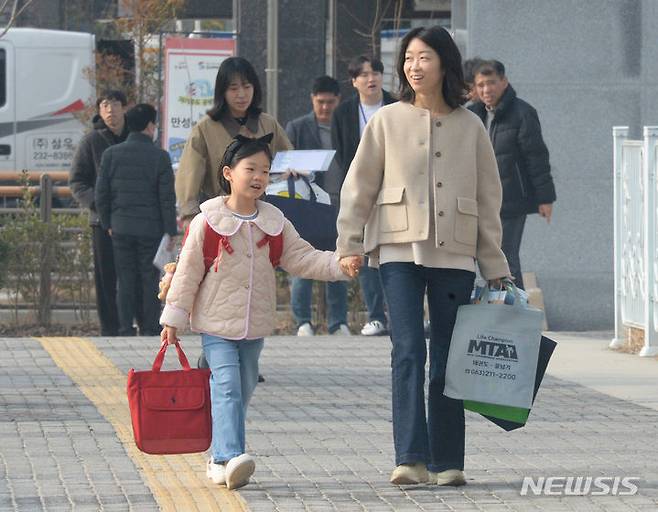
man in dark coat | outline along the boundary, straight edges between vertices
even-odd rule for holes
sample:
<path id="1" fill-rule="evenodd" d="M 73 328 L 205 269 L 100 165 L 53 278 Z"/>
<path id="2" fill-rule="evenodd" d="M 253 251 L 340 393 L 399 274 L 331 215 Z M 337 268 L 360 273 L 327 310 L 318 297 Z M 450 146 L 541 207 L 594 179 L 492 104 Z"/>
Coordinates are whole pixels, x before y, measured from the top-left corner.
<path id="1" fill-rule="evenodd" d="M 109 233 L 112 238 L 119 287 L 117 299 L 120 325 L 119 333 L 123 336 L 135 335 L 133 324 L 137 307 L 138 290 L 141 290 L 143 325 L 142 335 L 158 335 L 160 331 L 159 322 L 160 304 L 157 298 L 159 275 L 159 270 L 152 264 L 162 238 L 165 233 L 173 237 L 177 234 L 174 182 L 174 177 L 169 154 L 153 144 L 153 137 L 156 131 L 156 110 L 149 104 L 138 104 L 126 113 L 126 120 L 130 133 L 126 141 L 107 149 L 103 155 L 95 193 L 95 200 L 101 224 Z"/>
<path id="2" fill-rule="evenodd" d="M 75 153 L 70 171 L 69 184 L 74 198 L 82 207 L 88 209 L 90 222 L 92 229 L 92 240 L 94 260 L 94 270 L 97 310 L 102 336 L 118 336 L 119 324 L 116 302 L 116 278 L 111 237 L 101 226 L 98 217 L 94 200 L 94 190 L 103 152 L 111 146 L 124 141 L 128 134 L 125 119 L 126 96 L 120 91 L 111 90 L 105 92 L 98 97 L 96 104 L 98 114 L 94 117 L 93 124 L 94 129 L 81 140 Z"/>
<path id="3" fill-rule="evenodd" d="M 365 56 L 359 56 L 352 60 L 348 67 L 352 85 L 356 90 L 357 94 L 339 105 L 334 112 L 332 120 L 332 139 L 336 154 L 337 172 L 324 175 L 324 188 L 332 198 L 338 198 L 347 172 L 354 157 L 364 129 L 369 119 L 382 106 L 392 103 L 396 100 L 382 88 L 384 67 L 381 61 Z M 361 330 L 361 335 L 384 335 L 387 329 L 383 292 L 377 269 L 368 267 L 367 261 L 359 273 L 359 280 L 368 312 L 368 321 Z"/>
<path id="4" fill-rule="evenodd" d="M 532 106 L 518 97 L 506 78 L 504 65 L 498 61 L 482 61 L 475 70 L 475 84 L 480 101 L 468 107 L 481 118 L 489 133 L 497 160 L 503 191 L 501 214 L 503 233 L 502 248 L 506 256 L 517 287 L 524 288 L 519 252 L 527 214 L 538 213 L 550 223 L 552 212 L 552 203 L 557 199 L 550 167 L 548 150 L 543 140 L 537 112 Z"/>

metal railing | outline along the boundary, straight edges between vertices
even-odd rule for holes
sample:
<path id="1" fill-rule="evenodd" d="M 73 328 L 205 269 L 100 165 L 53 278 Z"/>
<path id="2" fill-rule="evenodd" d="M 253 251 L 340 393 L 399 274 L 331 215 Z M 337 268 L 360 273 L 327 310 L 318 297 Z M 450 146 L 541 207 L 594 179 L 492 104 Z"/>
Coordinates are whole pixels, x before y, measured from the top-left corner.
<path id="1" fill-rule="evenodd" d="M 28 182 L 39 181 L 39 186 L 27 186 L 33 196 L 39 196 L 39 209 L 41 223 L 51 223 L 53 213 L 68 213 L 73 214 L 82 212 L 80 208 L 53 208 L 52 200 L 55 195 L 62 197 L 71 197 L 69 186 L 54 186 L 54 181 L 63 181 L 68 179 L 68 171 L 50 171 L 48 172 L 30 172 L 26 173 L 14 172 L 0 173 L 0 181 L 18 181 L 27 178 Z M 50 323 L 52 309 L 54 305 L 52 295 L 52 274 L 54 266 L 53 257 L 54 248 L 44 243 L 41 252 L 41 263 L 39 271 L 39 294 L 37 318 L 41 325 L 46 325 Z M 0 197 L 20 198 L 25 192 L 25 185 L 0 185 Z M 0 208 L 0 214 L 17 213 L 21 208 Z M 67 231 L 73 231 L 78 228 L 67 228 Z"/>
<path id="2" fill-rule="evenodd" d="M 615 336 L 610 344 L 610 348 L 618 348 L 625 344 L 626 337 L 625 328 L 633 327 L 644 331 L 644 345 L 639 355 L 645 357 L 658 355 L 658 246 L 657 242 L 658 214 L 656 210 L 658 190 L 656 177 L 658 158 L 658 127 L 644 127 L 644 141 L 628 140 L 628 127 L 613 127 L 614 193 L 614 287 L 615 311 Z"/>

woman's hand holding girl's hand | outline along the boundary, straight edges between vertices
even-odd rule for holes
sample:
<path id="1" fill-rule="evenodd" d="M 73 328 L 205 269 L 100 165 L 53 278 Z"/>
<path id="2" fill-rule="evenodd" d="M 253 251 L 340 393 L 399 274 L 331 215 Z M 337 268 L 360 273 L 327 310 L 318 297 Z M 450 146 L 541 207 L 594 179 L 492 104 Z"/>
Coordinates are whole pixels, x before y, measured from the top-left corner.
<path id="1" fill-rule="evenodd" d="M 363 256 L 353 255 L 355 256 L 347 256 L 343 257 L 339 260 L 339 264 L 341 269 L 343 273 L 352 278 L 357 276 L 362 265 L 364 260 Z"/>
<path id="2" fill-rule="evenodd" d="M 178 328 L 165 325 L 161 332 L 161 341 L 170 345 L 177 343 L 179 340 L 176 334 Z"/>

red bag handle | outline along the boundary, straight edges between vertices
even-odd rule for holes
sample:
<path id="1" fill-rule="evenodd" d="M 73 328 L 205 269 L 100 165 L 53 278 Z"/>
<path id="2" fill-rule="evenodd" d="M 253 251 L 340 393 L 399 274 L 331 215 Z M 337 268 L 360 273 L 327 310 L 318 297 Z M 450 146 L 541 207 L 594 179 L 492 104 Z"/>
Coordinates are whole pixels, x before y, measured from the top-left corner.
<path id="1" fill-rule="evenodd" d="M 160 371 L 163 363 L 166 351 L 168 347 L 168 342 L 164 341 L 155 359 L 152 367 L 152 371 L 156 372 Z M 179 342 L 175 342 L 175 346 L 177 350 L 179 361 L 184 371 L 190 371 L 191 369 L 189 362 L 180 345 Z"/>

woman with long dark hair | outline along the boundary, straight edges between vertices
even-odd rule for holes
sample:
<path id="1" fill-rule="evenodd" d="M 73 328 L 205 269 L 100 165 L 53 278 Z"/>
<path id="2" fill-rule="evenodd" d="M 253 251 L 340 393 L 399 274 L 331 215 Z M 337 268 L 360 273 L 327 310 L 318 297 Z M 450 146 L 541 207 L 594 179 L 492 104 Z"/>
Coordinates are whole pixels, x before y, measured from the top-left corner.
<path id="1" fill-rule="evenodd" d="M 397 67 L 401 86 L 399 102 L 381 108 L 368 122 L 342 189 L 338 228 L 337 250 L 344 270 L 356 274 L 366 253 L 371 265 L 378 265 L 390 316 L 393 428 L 396 466 L 389 481 L 396 485 L 428 482 L 441 485 L 464 485 L 464 412 L 462 402 L 443 395 L 447 357 L 458 306 L 468 303 L 474 282 L 476 260 L 484 277 L 494 284 L 511 273 L 501 247 L 501 223 L 499 215 L 502 193 L 494 152 L 482 122 L 463 106 L 465 95 L 460 53 L 448 32 L 439 27 L 413 29 L 402 41 Z M 427 292 L 431 327 L 429 347 L 429 392 L 426 415 L 424 388 L 427 353 L 423 322 L 423 300 Z"/>
<path id="2" fill-rule="evenodd" d="M 181 217 L 185 220 L 191 219 L 199 210 L 200 199 L 212 198 L 222 193 L 219 186 L 220 163 L 226 148 L 237 134 L 255 139 L 269 133 L 273 133 L 273 139 L 269 146 L 272 153 L 293 148 L 285 132 L 275 119 L 261 110 L 262 90 L 256 73 L 252 65 L 243 57 L 230 57 L 221 64 L 217 74 L 214 93 L 214 105 L 200 121 L 193 127 L 192 132 L 185 145 L 176 176 L 176 194 Z"/>

